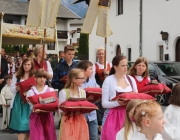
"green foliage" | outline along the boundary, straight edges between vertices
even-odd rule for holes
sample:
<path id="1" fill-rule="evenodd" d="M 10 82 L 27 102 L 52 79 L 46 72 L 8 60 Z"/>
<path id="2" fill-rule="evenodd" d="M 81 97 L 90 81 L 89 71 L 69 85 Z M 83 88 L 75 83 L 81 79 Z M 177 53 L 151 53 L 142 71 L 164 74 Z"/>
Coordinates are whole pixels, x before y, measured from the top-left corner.
<path id="1" fill-rule="evenodd" d="M 28 51 L 28 46 L 27 45 L 23 45 L 23 53 L 27 53 Z"/>
<path id="2" fill-rule="evenodd" d="M 87 34 L 81 33 L 80 36 L 79 42 L 79 46 L 78 53 L 81 54 L 85 55 L 89 55 L 89 35 Z"/>
<path id="3" fill-rule="evenodd" d="M 20 46 L 19 51 L 20 54 L 23 53 L 23 48 L 24 47 Z"/>

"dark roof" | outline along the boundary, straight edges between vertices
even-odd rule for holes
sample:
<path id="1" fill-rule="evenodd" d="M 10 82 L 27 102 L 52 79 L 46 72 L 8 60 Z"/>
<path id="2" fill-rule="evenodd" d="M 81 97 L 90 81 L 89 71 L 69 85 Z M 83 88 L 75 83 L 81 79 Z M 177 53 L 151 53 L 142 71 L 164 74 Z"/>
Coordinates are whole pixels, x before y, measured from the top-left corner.
<path id="1" fill-rule="evenodd" d="M 89 5 L 90 0 L 74 0 L 70 3 L 74 4 L 85 1 L 87 5 L 88 4 Z"/>
<path id="2" fill-rule="evenodd" d="M 14 1 L 12 0 L 0 0 L 0 12 L 3 12 L 6 16 L 6 14 L 9 15 L 16 15 L 23 16 L 21 15 L 27 16 L 28 12 L 28 8 L 29 2 Z M 72 11 L 63 5 L 60 5 L 58 14 L 57 18 L 72 19 L 80 19 L 80 17 Z"/>

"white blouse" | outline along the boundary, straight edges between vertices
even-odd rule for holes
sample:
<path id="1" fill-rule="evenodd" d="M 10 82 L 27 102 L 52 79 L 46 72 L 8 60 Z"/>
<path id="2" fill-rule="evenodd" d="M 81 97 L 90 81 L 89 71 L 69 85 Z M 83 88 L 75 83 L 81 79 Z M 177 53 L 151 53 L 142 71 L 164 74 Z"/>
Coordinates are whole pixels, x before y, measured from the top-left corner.
<path id="1" fill-rule="evenodd" d="M 40 93 L 36 88 L 35 86 L 31 87 L 31 89 L 27 93 L 26 97 L 30 97 L 30 96 L 33 96 L 37 94 L 38 95 L 38 94 L 42 94 L 46 92 L 47 88 L 49 88 L 49 91 L 54 91 L 54 89 L 49 87 L 46 84 L 43 90 Z M 33 105 L 31 103 L 28 102 L 31 105 L 31 109 L 33 108 Z M 33 90 L 35 91 L 33 92 Z M 36 92 L 34 93 L 34 92 Z M 37 93 L 35 94 L 35 93 Z"/>
<path id="2" fill-rule="evenodd" d="M 164 114 L 165 123 L 164 126 L 164 130 L 162 134 L 163 139 L 166 140 L 180 140 L 180 107 L 175 105 L 170 105 L 165 109 Z"/>
<path id="3" fill-rule="evenodd" d="M 135 138 L 134 137 L 134 135 L 137 131 L 137 125 L 136 127 L 135 123 L 132 122 L 132 127 L 129 132 L 128 136 L 128 140 Z M 116 140 L 126 140 L 125 137 L 124 132 L 125 134 L 125 128 L 123 127 L 116 135 Z"/>
<path id="4" fill-rule="evenodd" d="M 63 88 L 59 93 L 59 105 L 60 105 L 67 100 L 67 96 L 65 91 Z M 70 97 L 77 98 L 86 98 L 85 90 L 81 88 L 79 88 L 79 97 L 75 96 L 73 96 L 73 94 L 69 91 L 71 90 L 67 89 L 70 93 Z M 61 109 L 60 112 L 62 112 Z"/>
<path id="5" fill-rule="evenodd" d="M 115 75 L 111 75 L 107 77 L 104 82 L 102 86 L 102 106 L 105 108 L 112 108 L 120 106 L 118 102 L 116 101 L 109 101 L 112 99 L 115 97 L 116 97 L 116 91 L 121 92 L 130 92 L 135 91 L 133 92 L 138 92 L 136 83 L 133 77 L 132 77 L 128 75 L 130 78 L 132 82 L 133 90 L 131 86 L 131 85 L 126 77 L 126 76 L 125 74 L 125 79 L 127 83 L 129 86 L 128 85 L 125 89 L 121 89 L 123 88 L 117 86 L 117 82 L 114 76 Z"/>
<path id="6" fill-rule="evenodd" d="M 104 69 L 104 65 L 103 65 L 98 62 L 96 62 L 93 66 L 93 73 L 91 77 L 91 78 L 95 78 L 96 71 L 96 67 L 95 64 L 97 64 L 99 68 L 100 69 Z M 110 69 L 112 67 L 112 63 L 110 63 Z M 107 64 L 110 62 L 106 62 L 106 67 L 107 69 Z"/>
<path id="7" fill-rule="evenodd" d="M 14 99 L 17 92 L 16 88 L 17 78 L 15 74 L 13 74 L 12 81 L 10 88 L 11 92 L 13 93 L 13 97 L 12 98 L 10 107 L 13 108 Z M 20 79 L 20 82 L 25 81 L 22 79 Z"/>
<path id="8" fill-rule="evenodd" d="M 144 134 L 137 131 L 134 135 L 135 136 L 131 139 L 128 140 L 148 140 Z M 162 135 L 160 134 L 156 134 L 158 135 L 154 136 L 153 140 L 163 140 Z"/>

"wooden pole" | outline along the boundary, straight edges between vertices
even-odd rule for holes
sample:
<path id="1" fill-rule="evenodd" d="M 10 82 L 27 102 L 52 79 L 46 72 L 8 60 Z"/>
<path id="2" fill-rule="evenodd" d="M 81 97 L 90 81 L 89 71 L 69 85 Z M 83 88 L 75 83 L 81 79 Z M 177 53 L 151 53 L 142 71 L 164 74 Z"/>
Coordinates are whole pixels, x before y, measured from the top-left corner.
<path id="1" fill-rule="evenodd" d="M 106 36 L 104 42 L 105 40 L 105 46 L 104 59 L 104 69 L 106 69 L 106 56 L 107 44 L 107 38 Z"/>
<path id="2" fill-rule="evenodd" d="M 44 36 L 43 45 L 42 58 L 40 65 L 42 69 L 43 68 L 44 70 L 44 62 L 45 48 L 45 41 L 46 33 L 46 29 L 44 29 Z"/>
<path id="3" fill-rule="evenodd" d="M 3 16 L 4 16 L 4 13 L 2 12 L 0 14 L 1 15 L 1 26 L 0 26 L 0 66 L 1 66 L 2 30 L 3 29 Z M 0 69 L 0 73 L 1 73 L 1 69 Z M 2 68 L 0 67 L 0 68 Z"/>
<path id="4" fill-rule="evenodd" d="M 106 69 L 106 56 L 107 44 L 107 37 L 105 37 L 105 41 L 104 39 L 105 43 L 104 56 L 104 69 Z M 104 74 L 104 79 L 105 79 L 107 75 Z"/>

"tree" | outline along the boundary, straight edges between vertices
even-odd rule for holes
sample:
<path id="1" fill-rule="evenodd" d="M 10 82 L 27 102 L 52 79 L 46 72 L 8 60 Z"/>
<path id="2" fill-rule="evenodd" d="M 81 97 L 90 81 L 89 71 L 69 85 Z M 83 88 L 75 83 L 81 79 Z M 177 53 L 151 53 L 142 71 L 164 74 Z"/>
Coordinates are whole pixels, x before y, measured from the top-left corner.
<path id="1" fill-rule="evenodd" d="M 23 45 L 23 53 L 27 53 L 28 51 L 28 46 L 27 45 Z"/>
<path id="2" fill-rule="evenodd" d="M 89 35 L 87 34 L 82 33 L 80 34 L 79 45 L 78 52 L 78 56 L 80 60 L 88 60 L 89 58 Z"/>

